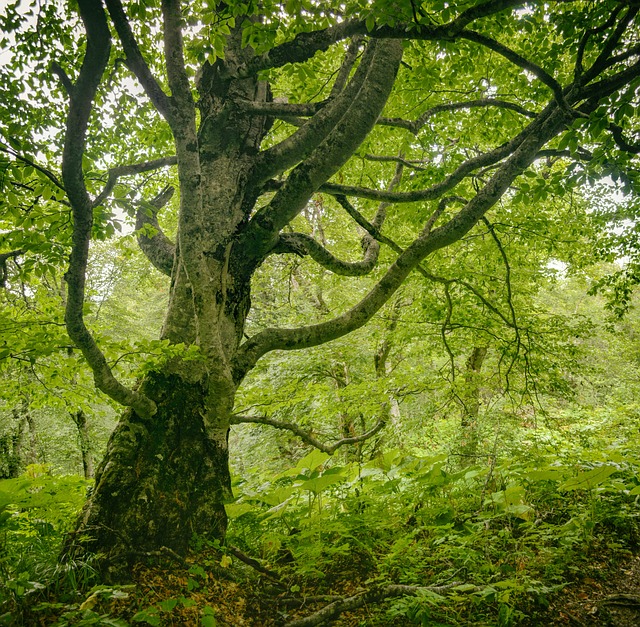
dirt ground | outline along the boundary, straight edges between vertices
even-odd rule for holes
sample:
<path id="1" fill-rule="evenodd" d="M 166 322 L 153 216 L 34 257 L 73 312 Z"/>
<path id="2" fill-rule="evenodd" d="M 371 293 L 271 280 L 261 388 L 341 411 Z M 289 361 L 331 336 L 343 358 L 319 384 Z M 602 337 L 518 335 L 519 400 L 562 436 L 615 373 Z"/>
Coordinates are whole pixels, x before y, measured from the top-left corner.
<path id="1" fill-rule="evenodd" d="M 553 599 L 545 615 L 536 617 L 536 625 L 568 625 L 576 627 L 587 626 L 610 627 L 640 627 L 640 555 L 634 555 L 614 566 L 606 564 L 597 565 L 587 574 L 566 587 Z"/>

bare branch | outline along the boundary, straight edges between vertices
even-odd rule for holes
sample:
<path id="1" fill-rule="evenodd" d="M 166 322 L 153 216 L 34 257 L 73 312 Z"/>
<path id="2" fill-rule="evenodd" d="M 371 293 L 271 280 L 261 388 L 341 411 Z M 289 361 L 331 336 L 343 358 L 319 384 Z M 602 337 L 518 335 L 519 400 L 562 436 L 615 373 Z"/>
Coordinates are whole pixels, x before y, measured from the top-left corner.
<path id="1" fill-rule="evenodd" d="M 305 430 L 293 423 L 281 421 L 262 416 L 253 416 L 235 415 L 231 417 L 230 424 L 240 424 L 244 423 L 268 425 L 278 429 L 292 432 L 307 444 L 330 455 L 343 446 L 358 443 L 366 440 L 372 437 L 382 429 L 386 424 L 385 420 L 380 420 L 372 429 L 360 435 L 341 439 L 329 445 L 321 442 L 311 434 L 312 432 Z"/>
<path id="2" fill-rule="evenodd" d="M 127 66 L 135 75 L 157 110 L 168 122 L 171 116 L 170 105 L 170 99 L 164 92 L 152 74 L 148 65 L 144 59 L 136 41 L 120 0 L 104 0 L 124 50 L 126 57 L 125 62 Z"/>
<path id="3" fill-rule="evenodd" d="M 158 211 L 169 202 L 174 193 L 174 187 L 168 186 L 145 206 L 140 206 L 136 213 L 136 219 L 137 241 L 142 251 L 152 264 L 161 272 L 171 278 L 175 255 L 175 246 L 163 232 L 160 227 L 157 218 Z M 145 226 L 150 227 L 154 234 L 144 232 Z"/>
<path id="4" fill-rule="evenodd" d="M 407 596 L 414 596 L 422 592 L 429 592 L 437 594 L 442 594 L 461 586 L 462 582 L 451 582 L 453 583 L 437 586 L 417 586 L 398 584 L 392 584 L 363 591 L 350 597 L 344 597 L 334 601 L 320 610 L 306 617 L 287 622 L 285 627 L 314 627 L 323 623 L 331 621 L 343 613 L 354 610 L 369 604 L 381 602 L 388 598 Z M 475 586 L 471 587 L 465 586 L 463 590 L 466 594 L 481 591 L 482 587 Z"/>
<path id="5" fill-rule="evenodd" d="M 421 171 L 425 170 L 425 168 L 421 166 L 429 162 L 426 160 L 407 160 L 401 157 L 380 155 L 365 154 L 363 159 L 376 162 L 394 162 L 411 169 Z"/>
<path id="6" fill-rule="evenodd" d="M 286 119 L 297 117 L 310 117 L 314 115 L 328 104 L 330 100 L 314 103 L 298 103 L 300 104 L 275 101 L 269 102 L 247 101 L 239 101 L 236 106 L 244 112 L 257 115 L 264 115 Z"/>
<path id="7" fill-rule="evenodd" d="M 343 60 L 334 83 L 331 90 L 330 97 L 334 97 L 343 91 L 348 80 L 349 75 L 354 65 L 358 55 L 359 49 L 362 43 L 362 37 L 356 36 L 351 39 Z"/>
<path id="8" fill-rule="evenodd" d="M 109 169 L 107 182 L 103 190 L 93 201 L 93 208 L 102 204 L 112 191 L 120 177 L 133 175 L 152 171 L 163 167 L 172 166 L 177 164 L 177 160 L 176 156 L 169 156 L 160 158 L 146 162 L 115 167 Z"/>

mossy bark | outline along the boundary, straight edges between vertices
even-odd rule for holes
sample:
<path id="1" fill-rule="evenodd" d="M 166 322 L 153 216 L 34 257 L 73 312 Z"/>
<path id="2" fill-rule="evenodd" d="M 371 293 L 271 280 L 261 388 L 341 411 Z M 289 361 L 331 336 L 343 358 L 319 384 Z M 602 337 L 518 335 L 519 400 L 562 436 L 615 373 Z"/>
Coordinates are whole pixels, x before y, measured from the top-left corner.
<path id="1" fill-rule="evenodd" d="M 176 375 L 153 373 L 143 382 L 142 391 L 157 403 L 158 411 L 151 421 L 142 420 L 132 410 L 127 410 L 110 439 L 105 457 L 97 470 L 95 488 L 82 513 L 80 523 L 67 543 L 66 552 L 70 555 L 98 553 L 106 578 L 121 579 L 127 575 L 131 564 L 152 556 L 164 546 L 182 555 L 186 552 L 191 538 L 196 535 L 213 540 L 224 538 L 227 522 L 224 503 L 231 495 L 226 438 L 212 438 L 206 431 L 203 418 L 205 412 L 206 390 L 201 383 L 190 383 Z"/>

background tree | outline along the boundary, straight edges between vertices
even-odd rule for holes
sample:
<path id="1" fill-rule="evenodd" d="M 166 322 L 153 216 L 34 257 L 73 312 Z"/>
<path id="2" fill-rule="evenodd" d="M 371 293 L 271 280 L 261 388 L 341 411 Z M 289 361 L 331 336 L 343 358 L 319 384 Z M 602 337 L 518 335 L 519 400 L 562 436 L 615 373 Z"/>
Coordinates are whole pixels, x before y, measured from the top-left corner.
<path id="1" fill-rule="evenodd" d="M 225 501 L 231 498 L 227 438 L 237 390 L 259 359 L 271 351 L 307 349 L 338 339 L 362 327 L 385 305 L 422 261 L 464 256 L 463 238 L 475 227 L 491 231 L 497 204 L 520 193 L 534 203 L 571 193 L 572 186 L 607 168 L 624 171 L 627 188 L 635 186 L 633 135 L 637 80 L 640 68 L 635 2 L 520 3 L 512 0 L 495 0 L 451 7 L 441 2 L 320 5 L 293 3 L 249 7 L 240 3 L 182 6 L 175 0 L 124 6 L 117 0 L 80 0 L 77 7 L 85 36 L 74 45 L 78 16 L 47 4 L 34 28 L 11 6 L 4 27 L 19 44 L 3 72 L 2 88 L 11 98 L 3 114 L 8 196 L 5 202 L 20 227 L 5 239 L 6 255 L 64 256 L 70 244 L 65 320 L 67 332 L 91 368 L 97 388 L 127 408 L 113 434 L 77 531 L 90 537 L 89 548 L 107 553 L 113 566 L 164 546 L 184 552 L 193 533 L 221 540 L 226 529 Z M 137 388 L 122 384 L 84 320 L 89 240 L 114 231 L 113 209 L 117 205 L 136 213 L 140 247 L 154 266 L 172 280 L 161 338 L 165 359 L 152 361 Z M 371 277 L 353 284 L 353 302 L 339 315 L 299 328 L 262 328 L 251 319 L 251 281 L 258 268 L 280 254 L 306 255 L 330 272 L 349 277 Z M 362 241 L 362 256 L 339 257 L 342 248 L 298 228 L 301 214 L 319 192 L 327 212 L 345 212 L 351 219 L 354 246 Z M 175 195 L 178 208 L 175 242 L 160 229 L 159 215 Z M 26 73 L 38 100 L 24 110 L 17 103 L 16 73 Z M 177 194 L 157 176 L 143 177 L 166 168 L 176 169 Z M 51 94 L 58 105 L 64 96 L 43 71 L 49 68 L 58 79 L 67 103 L 51 112 Z M 398 162 L 412 172 L 396 186 L 391 184 Z M 42 184 L 18 181 L 26 165 Z M 554 170 L 538 165 L 539 159 L 565 159 Z M 451 284 L 440 276 L 446 310 Z M 53 237 L 31 239 L 32 227 Z M 51 198 L 63 208 L 48 214 Z M 128 69 L 145 93 L 132 86 Z M 36 168 L 34 154 L 47 162 Z M 57 55 L 57 40 L 68 54 Z M 119 42 L 113 48 L 111 25 Z"/>

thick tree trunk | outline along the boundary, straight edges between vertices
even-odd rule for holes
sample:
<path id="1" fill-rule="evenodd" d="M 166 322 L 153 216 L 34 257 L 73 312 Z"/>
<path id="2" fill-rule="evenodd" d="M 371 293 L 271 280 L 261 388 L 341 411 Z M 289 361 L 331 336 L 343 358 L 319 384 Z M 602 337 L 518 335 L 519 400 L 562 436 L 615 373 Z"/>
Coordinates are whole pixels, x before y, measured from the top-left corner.
<path id="1" fill-rule="evenodd" d="M 208 435 L 203 420 L 206 403 L 206 391 L 201 383 L 190 383 L 177 376 L 155 373 L 144 381 L 142 391 L 157 402 L 158 411 L 151 421 L 145 422 L 128 409 L 110 439 L 105 456 L 97 471 L 94 491 L 82 513 L 79 526 L 67 543 L 66 554 L 93 552 L 100 553 L 107 578 L 121 578 L 127 574 L 129 565 L 165 547 L 184 555 L 194 535 L 212 540 L 224 538 L 227 522 L 224 503 L 231 495 L 226 438 L 221 441 Z"/>

